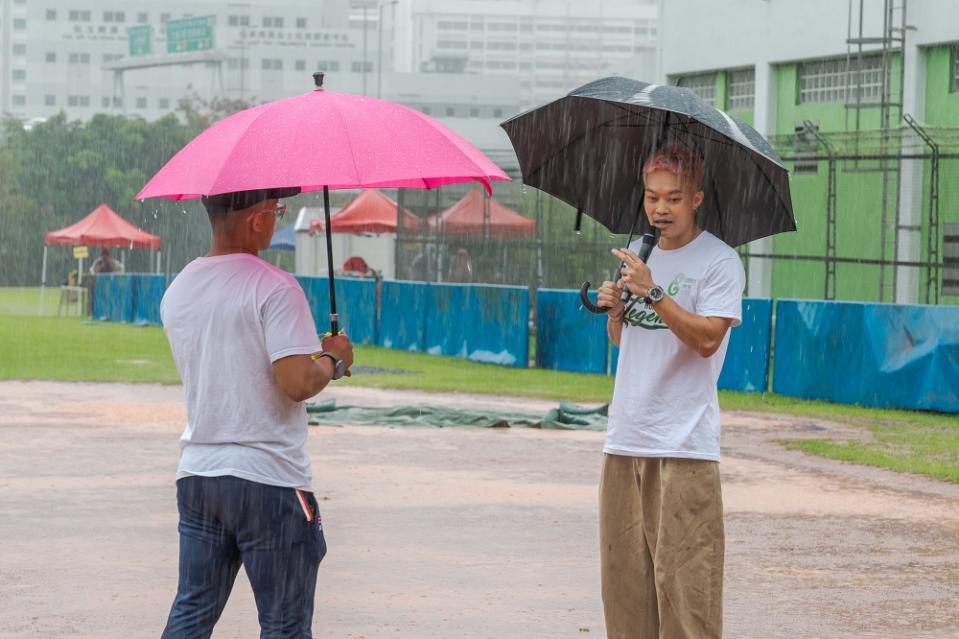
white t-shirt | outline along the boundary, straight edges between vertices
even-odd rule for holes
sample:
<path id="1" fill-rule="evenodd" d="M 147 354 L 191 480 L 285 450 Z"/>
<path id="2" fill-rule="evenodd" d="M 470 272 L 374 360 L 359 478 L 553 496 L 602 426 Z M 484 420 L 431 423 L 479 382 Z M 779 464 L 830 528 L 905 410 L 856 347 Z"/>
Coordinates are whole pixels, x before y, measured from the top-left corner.
<path id="1" fill-rule="evenodd" d="M 308 431 L 305 403 L 293 401 L 279 388 L 271 363 L 289 355 L 316 353 L 320 348 L 316 328 L 304 293 L 293 276 L 250 254 L 238 253 L 194 259 L 178 274 L 162 298 L 160 314 L 184 388 L 188 422 L 181 439 L 181 457 L 176 479 L 191 475 L 210 476 L 230 475 L 265 484 L 311 490 L 312 468 L 305 447 Z"/>
<path id="2" fill-rule="evenodd" d="M 676 457 L 719 461 L 720 425 L 717 386 L 729 339 L 729 331 L 718 349 L 711 357 L 703 358 L 668 329 L 652 307 L 640 300 L 626 315 L 621 337 L 614 392 L 609 415 L 605 453 L 646 457 Z M 714 235 L 705 231 L 687 245 L 675 250 L 653 249 L 648 261 L 654 281 L 683 308 L 698 315 L 731 318 L 735 327 L 741 323 L 742 294 L 745 280 L 742 263 L 737 253 Z M 642 241 L 638 240 L 629 247 L 635 252 Z"/>

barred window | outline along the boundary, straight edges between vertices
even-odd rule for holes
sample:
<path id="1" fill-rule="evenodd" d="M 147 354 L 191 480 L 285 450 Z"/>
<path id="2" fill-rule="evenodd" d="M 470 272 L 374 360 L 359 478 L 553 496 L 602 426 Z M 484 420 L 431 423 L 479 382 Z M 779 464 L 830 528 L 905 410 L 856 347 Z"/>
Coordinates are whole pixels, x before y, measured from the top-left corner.
<path id="1" fill-rule="evenodd" d="M 943 260 L 944 268 L 942 276 L 942 294 L 959 296 L 959 223 L 943 223 Z"/>
<path id="2" fill-rule="evenodd" d="M 952 73 L 952 85 L 953 91 L 959 91 L 959 45 L 953 46 L 953 53 L 952 60 L 953 58 Z"/>
<path id="3" fill-rule="evenodd" d="M 754 69 L 744 69 L 742 70 L 730 71 L 727 76 L 728 80 L 727 93 L 727 109 L 752 109 L 754 106 L 755 82 L 755 73 Z"/>
<path id="4" fill-rule="evenodd" d="M 856 87 L 861 89 L 860 97 L 864 102 L 881 98 L 883 70 L 883 62 L 881 56 L 874 55 L 862 58 L 862 65 L 860 69 L 858 59 L 852 57 L 849 61 L 850 66 L 847 73 L 846 58 L 841 58 L 801 63 L 799 67 L 799 104 L 837 102 L 850 101 L 856 100 Z"/>
<path id="5" fill-rule="evenodd" d="M 712 73 L 686 76 L 681 76 L 677 80 L 675 85 L 689 89 L 705 101 L 714 104 L 715 100 L 715 95 L 716 75 Z"/>

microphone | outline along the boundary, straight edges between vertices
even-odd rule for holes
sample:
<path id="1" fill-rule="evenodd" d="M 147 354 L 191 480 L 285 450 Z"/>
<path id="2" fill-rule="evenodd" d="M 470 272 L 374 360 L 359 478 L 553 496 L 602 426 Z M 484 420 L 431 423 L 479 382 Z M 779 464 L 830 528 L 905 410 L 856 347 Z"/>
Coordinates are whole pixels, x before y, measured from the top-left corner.
<path id="1" fill-rule="evenodd" d="M 654 227 L 653 229 L 646 231 L 642 237 L 642 243 L 637 254 L 638 258 L 643 262 L 646 263 L 651 253 L 653 248 L 658 243 L 659 229 Z M 628 288 L 624 286 L 623 292 L 621 296 L 621 300 L 624 304 L 627 303 L 632 295 Z"/>

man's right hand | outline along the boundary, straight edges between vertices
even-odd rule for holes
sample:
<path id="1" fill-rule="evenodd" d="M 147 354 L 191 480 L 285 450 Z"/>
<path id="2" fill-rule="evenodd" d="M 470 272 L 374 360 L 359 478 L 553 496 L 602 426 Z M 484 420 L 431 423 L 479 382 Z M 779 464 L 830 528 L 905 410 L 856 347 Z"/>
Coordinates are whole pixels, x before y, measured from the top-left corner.
<path id="1" fill-rule="evenodd" d="M 608 315 L 614 318 L 620 316 L 624 312 L 625 308 L 621 299 L 623 288 L 616 283 L 609 281 L 604 281 L 598 290 L 598 305 L 609 309 Z"/>
<path id="2" fill-rule="evenodd" d="M 351 376 L 350 369 L 354 360 L 353 345 L 347 336 L 343 334 L 339 334 L 335 336 L 328 336 L 323 339 L 321 343 L 323 352 L 328 352 L 344 362 L 345 376 Z"/>

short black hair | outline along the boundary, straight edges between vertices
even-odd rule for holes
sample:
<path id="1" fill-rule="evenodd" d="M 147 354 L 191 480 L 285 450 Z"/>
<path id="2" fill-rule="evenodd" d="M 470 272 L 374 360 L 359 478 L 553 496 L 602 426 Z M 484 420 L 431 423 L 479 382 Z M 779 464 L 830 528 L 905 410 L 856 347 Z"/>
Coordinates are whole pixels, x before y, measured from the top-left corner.
<path id="1" fill-rule="evenodd" d="M 201 200 L 211 219 L 231 212 L 248 208 L 260 202 L 270 199 L 278 199 L 295 196 L 301 192 L 300 187 L 287 187 L 285 188 L 261 189 L 223 193 L 214 195 L 202 196 Z"/>

